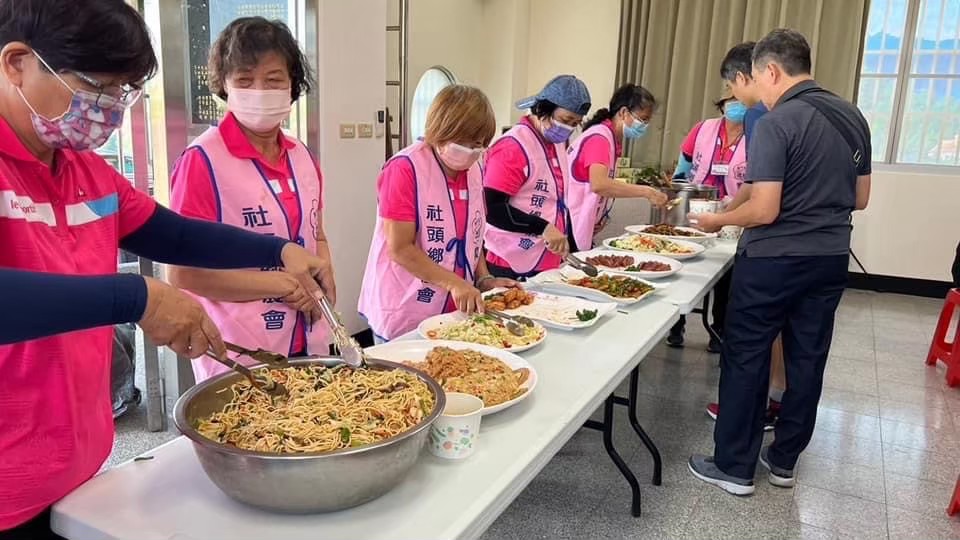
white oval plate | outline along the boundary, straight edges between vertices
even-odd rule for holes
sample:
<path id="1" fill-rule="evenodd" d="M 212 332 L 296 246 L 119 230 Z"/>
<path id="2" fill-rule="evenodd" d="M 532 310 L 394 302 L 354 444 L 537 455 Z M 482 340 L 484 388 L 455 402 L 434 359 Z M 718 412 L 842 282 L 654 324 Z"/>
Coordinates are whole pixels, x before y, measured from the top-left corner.
<path id="1" fill-rule="evenodd" d="M 543 291 L 530 291 L 534 296 L 534 303 L 514 309 L 504 310 L 507 314 L 525 316 L 539 322 L 544 326 L 553 329 L 569 331 L 592 327 L 599 322 L 601 318 L 616 311 L 618 305 L 614 302 L 606 302 L 600 303 L 575 297 L 551 294 Z M 581 321 L 576 315 L 577 311 L 597 311 L 597 316 L 587 321 Z M 503 291 L 505 289 L 495 289 L 483 294 L 486 297 Z"/>
<path id="2" fill-rule="evenodd" d="M 433 316 L 423 321 L 417 328 L 419 335 L 425 339 L 439 341 L 439 339 L 429 337 L 429 333 L 447 325 L 463 322 L 470 317 L 460 311 Z M 525 351 L 537 346 L 543 342 L 546 338 L 546 330 L 539 324 L 534 322 L 536 328 L 540 333 L 540 338 L 529 345 L 503 347 L 497 346 L 496 348 L 502 349 L 517 353 Z M 463 341 L 467 344 L 472 342 Z"/>
<path id="3" fill-rule="evenodd" d="M 623 269 L 612 268 L 604 266 L 597 266 L 598 270 L 610 273 L 618 274 L 641 279 L 655 279 L 667 277 L 679 272 L 682 268 L 683 264 L 677 260 L 664 256 L 653 254 L 629 252 L 610 249 L 595 249 L 588 251 L 580 252 L 573 255 L 585 263 L 587 258 L 598 256 L 632 256 L 635 264 L 648 261 L 659 262 L 670 265 L 670 270 L 662 271 L 626 271 Z"/>
<path id="4" fill-rule="evenodd" d="M 717 233 L 706 233 L 695 228 L 678 226 L 674 228 L 678 230 L 698 233 L 703 236 L 679 236 L 661 235 L 647 232 L 645 231 L 654 225 L 632 225 L 625 227 L 626 231 L 635 234 L 643 234 L 669 240 L 696 243 L 706 243 L 719 237 Z"/>
<path id="5" fill-rule="evenodd" d="M 615 302 L 622 306 L 629 306 L 637 303 L 657 292 L 660 287 L 655 284 L 642 279 L 634 278 L 652 287 L 650 291 L 637 298 L 624 298 L 614 297 L 604 292 L 595 289 L 573 285 L 565 281 L 572 279 L 579 279 L 587 276 L 581 271 L 566 267 L 560 269 L 556 269 L 543 272 L 532 278 L 527 282 L 547 292 L 572 295 L 592 300 L 607 302 Z M 601 275 L 605 274 L 612 275 L 606 272 L 600 272 Z"/>
<path id="6" fill-rule="evenodd" d="M 607 239 L 603 241 L 603 245 L 610 249 L 623 252 L 644 254 L 648 253 L 655 254 L 678 260 L 685 260 L 694 258 L 703 253 L 706 249 L 704 245 L 691 242 L 671 240 L 670 241 L 681 246 L 686 247 L 693 250 L 689 253 L 650 252 L 638 251 L 616 247 L 612 245 L 614 241 L 627 238 L 634 236 L 648 236 L 651 238 L 659 238 L 651 235 L 641 235 L 627 234 L 621 236 Z"/>
<path id="7" fill-rule="evenodd" d="M 529 370 L 529 377 L 520 387 L 528 390 L 512 400 L 490 407 L 485 407 L 481 410 L 482 415 L 492 414 L 506 409 L 527 398 L 533 391 L 537 383 L 537 373 L 534 367 L 524 359 L 509 351 L 481 345 L 453 341 L 435 340 L 399 340 L 365 349 L 370 357 L 399 363 L 422 362 L 430 351 L 437 347 L 446 347 L 456 350 L 469 350 L 478 352 L 498 359 L 514 370 L 525 368 Z"/>

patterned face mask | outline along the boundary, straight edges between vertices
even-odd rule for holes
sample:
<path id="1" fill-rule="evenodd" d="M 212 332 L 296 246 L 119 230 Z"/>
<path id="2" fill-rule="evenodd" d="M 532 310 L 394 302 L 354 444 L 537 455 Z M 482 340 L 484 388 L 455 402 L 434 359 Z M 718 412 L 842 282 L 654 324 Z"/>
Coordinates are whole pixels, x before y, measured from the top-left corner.
<path id="1" fill-rule="evenodd" d="M 73 95 L 68 110 L 56 118 L 47 118 L 37 113 L 18 87 L 17 92 L 31 112 L 32 124 L 39 138 L 46 146 L 56 149 L 69 149 L 80 151 L 95 149 L 105 144 L 114 131 L 121 126 L 126 105 L 122 100 L 83 90 L 75 90 L 69 85 L 55 72 L 51 70 L 54 75 Z"/>

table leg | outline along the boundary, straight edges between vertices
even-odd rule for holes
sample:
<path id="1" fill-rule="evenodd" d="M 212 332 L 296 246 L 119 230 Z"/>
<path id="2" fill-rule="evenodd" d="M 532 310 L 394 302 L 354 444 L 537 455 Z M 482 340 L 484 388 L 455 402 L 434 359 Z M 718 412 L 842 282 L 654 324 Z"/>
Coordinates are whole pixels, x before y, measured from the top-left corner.
<path id="1" fill-rule="evenodd" d="M 614 446 L 612 437 L 613 433 L 613 407 L 617 398 L 612 394 L 604 402 L 603 420 L 599 422 L 588 420 L 583 427 L 602 431 L 603 444 L 609 456 L 629 484 L 632 493 L 631 514 L 635 517 L 641 517 L 641 494 L 638 480 Z"/>
<path id="2" fill-rule="evenodd" d="M 638 421 L 636 411 L 638 391 L 639 365 L 632 370 L 629 383 L 628 410 L 628 418 L 632 427 L 652 456 L 654 464 L 654 468 L 652 480 L 652 484 L 658 486 L 662 485 L 662 461 L 660 453 L 654 442 L 645 431 Z"/>
<path id="3" fill-rule="evenodd" d="M 722 338 L 712 327 L 709 320 L 710 306 L 710 301 L 711 293 L 707 293 L 704 297 L 700 311 L 702 323 L 709 336 L 713 339 L 717 340 L 722 346 Z"/>
<path id="4" fill-rule="evenodd" d="M 631 514 L 635 517 L 640 517 L 641 513 L 641 494 L 637 478 L 619 454 L 613 444 L 612 436 L 613 432 L 613 410 L 614 400 L 612 395 L 605 400 L 604 407 L 604 414 L 603 443 L 606 450 L 611 459 L 627 481 L 631 488 L 632 496 Z"/>

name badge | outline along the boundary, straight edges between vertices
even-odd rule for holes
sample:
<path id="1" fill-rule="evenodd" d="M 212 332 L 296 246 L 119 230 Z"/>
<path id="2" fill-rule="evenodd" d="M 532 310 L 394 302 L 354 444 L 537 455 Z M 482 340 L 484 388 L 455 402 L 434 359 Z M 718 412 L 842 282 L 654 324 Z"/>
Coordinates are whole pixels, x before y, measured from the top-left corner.
<path id="1" fill-rule="evenodd" d="M 713 164 L 711 167 L 711 175 L 718 176 L 726 176 L 729 172 L 729 164 Z"/>

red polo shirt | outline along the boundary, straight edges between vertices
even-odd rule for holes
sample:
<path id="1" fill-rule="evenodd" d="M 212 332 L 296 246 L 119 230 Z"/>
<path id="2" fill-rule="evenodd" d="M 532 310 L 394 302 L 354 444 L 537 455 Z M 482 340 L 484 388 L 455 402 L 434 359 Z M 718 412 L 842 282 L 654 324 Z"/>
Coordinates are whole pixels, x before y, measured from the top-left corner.
<path id="1" fill-rule="evenodd" d="M 112 328 L 107 327 L 68 333 L 0 347 L 0 530 L 16 526 L 32 518 L 95 474 L 111 451 L 113 434 L 110 388 Z M 155 201 L 134 189 L 130 183 L 94 152 L 57 151 L 53 168 L 39 161 L 24 147 L 6 121 L 0 118 L 0 267 L 64 274 L 92 275 L 116 273 L 119 241 L 143 225 L 155 211 Z"/>
<path id="2" fill-rule="evenodd" d="M 296 192 L 291 185 L 293 176 L 286 153 L 297 144 L 285 136 L 279 135 L 280 155 L 276 163 L 268 162 L 249 141 L 232 113 L 228 113 L 218 127 L 219 131 L 230 154 L 235 158 L 252 160 L 257 164 L 271 185 L 279 185 L 280 191 L 277 196 L 284 209 L 292 240 L 296 240 L 300 234 L 301 212 Z M 205 158 L 196 149 L 188 149 L 180 158 L 174 168 L 171 180 L 171 208 L 184 216 L 211 221 L 219 221 L 217 196 Z M 300 351 L 306 348 L 303 328 L 301 323 L 295 328 L 293 350 Z M 250 178 L 251 189 L 262 190 L 264 185 L 259 178 Z M 317 165 L 317 174 L 322 184 L 322 173 Z"/>

